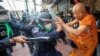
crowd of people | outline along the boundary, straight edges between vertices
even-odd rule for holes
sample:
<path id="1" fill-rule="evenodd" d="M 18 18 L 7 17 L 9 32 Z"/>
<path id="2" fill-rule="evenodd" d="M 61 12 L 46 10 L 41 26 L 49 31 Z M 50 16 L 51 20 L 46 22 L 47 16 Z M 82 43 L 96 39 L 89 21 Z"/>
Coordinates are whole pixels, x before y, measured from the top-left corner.
<path id="1" fill-rule="evenodd" d="M 97 46 L 98 42 L 98 38 L 97 29 L 95 17 L 90 13 L 87 10 L 83 3 L 78 3 L 74 5 L 72 10 L 73 14 L 74 20 L 71 21 L 66 23 L 61 19 L 63 18 L 57 17 L 56 16 L 55 20 L 53 20 L 51 14 L 50 16 L 49 12 L 42 12 L 40 16 L 39 17 L 39 22 L 40 22 L 42 23 L 38 26 L 43 26 L 43 28 L 41 28 L 37 26 L 36 25 L 33 29 L 32 28 L 30 32 L 32 32 L 33 37 L 43 37 L 47 36 L 51 38 L 47 41 L 35 41 L 34 43 L 35 49 L 34 49 L 35 51 L 33 55 L 34 56 L 62 56 L 62 54 L 56 50 L 55 46 L 57 45 L 57 39 L 61 38 L 62 39 L 66 38 L 67 35 L 67 38 L 73 42 L 76 46 L 76 48 L 72 48 L 74 49 L 69 53 L 69 56 L 93 56 L 93 54 Z M 22 44 L 27 43 L 27 37 L 23 35 L 13 36 L 11 35 L 13 34 L 12 31 L 13 31 L 12 26 L 11 28 L 9 24 L 10 23 L 4 22 L 3 22 L 5 26 L 4 25 L 4 29 L 2 28 L 0 28 L 0 56 L 9 56 L 12 54 L 8 52 L 6 52 L 10 49 L 11 51 L 11 47 L 15 45 L 17 43 Z M 79 26 L 77 28 L 73 28 L 73 25 L 77 24 L 78 22 Z M 1 14 L 0 15 L 4 15 L 4 14 L 7 15 L 7 12 L 3 12 L 5 13 Z M 0 27 L 2 27 L 1 24 L 0 22 Z M 6 33 L 2 35 L 3 32 L 4 32 Z M 68 40 L 64 41 L 67 42 L 67 41 Z M 10 28 L 10 31 L 9 29 Z"/>

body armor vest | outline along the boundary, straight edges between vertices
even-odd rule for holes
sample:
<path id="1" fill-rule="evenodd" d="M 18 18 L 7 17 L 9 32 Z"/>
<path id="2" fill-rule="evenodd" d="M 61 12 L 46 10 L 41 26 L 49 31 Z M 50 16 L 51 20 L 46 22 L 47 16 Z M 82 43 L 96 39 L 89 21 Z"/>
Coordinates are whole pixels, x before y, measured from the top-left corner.
<path id="1" fill-rule="evenodd" d="M 0 25 L 0 40 L 4 39 L 5 37 L 9 37 L 13 36 L 13 32 L 11 28 L 8 23 L 9 22 L 1 22 Z"/>

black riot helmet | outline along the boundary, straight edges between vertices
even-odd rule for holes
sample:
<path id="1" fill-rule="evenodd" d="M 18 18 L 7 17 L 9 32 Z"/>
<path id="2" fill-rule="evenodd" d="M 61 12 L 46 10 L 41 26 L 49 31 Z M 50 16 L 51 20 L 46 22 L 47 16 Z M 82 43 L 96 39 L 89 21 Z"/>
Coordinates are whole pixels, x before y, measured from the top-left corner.
<path id="1" fill-rule="evenodd" d="M 40 12 L 39 18 L 40 20 L 45 21 L 52 21 L 52 16 L 48 13 L 50 12 L 42 12 L 41 14 Z"/>
<path id="2" fill-rule="evenodd" d="M 51 26 L 52 23 L 52 16 L 48 13 L 50 12 L 41 12 L 41 14 L 39 16 L 39 23 L 43 26 L 46 31 L 50 31 L 51 29 L 52 24 Z"/>
<path id="3" fill-rule="evenodd" d="M 0 6 L 0 32 L 1 30 L 0 35 L 1 38 L 0 39 L 3 39 L 7 37 L 8 38 L 12 36 L 13 36 L 13 32 L 11 27 L 10 27 L 9 23 L 8 10 L 4 9 L 4 7 Z"/>

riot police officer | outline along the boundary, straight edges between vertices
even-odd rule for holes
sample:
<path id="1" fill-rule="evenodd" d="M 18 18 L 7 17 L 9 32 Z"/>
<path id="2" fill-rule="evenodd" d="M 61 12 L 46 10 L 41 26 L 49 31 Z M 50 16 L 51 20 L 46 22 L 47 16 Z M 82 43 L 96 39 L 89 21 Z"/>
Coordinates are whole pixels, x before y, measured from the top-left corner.
<path id="1" fill-rule="evenodd" d="M 58 23 L 57 25 L 55 20 L 55 24 L 54 26 L 54 22 L 51 16 L 48 12 L 42 12 L 39 16 L 39 21 L 37 22 L 39 22 L 36 27 L 33 28 L 32 32 L 34 37 L 43 37 L 47 36 L 51 38 L 50 39 L 49 41 L 36 41 L 35 44 L 35 51 L 34 56 L 62 56 L 62 54 L 55 49 L 56 43 L 56 39 L 59 38 L 59 32 L 60 32 L 62 27 L 60 27 Z M 56 29 L 55 27 L 56 25 Z"/>
<path id="2" fill-rule="evenodd" d="M 0 7 L 0 56 L 10 56 L 10 51 L 12 46 L 17 42 L 21 44 L 25 43 L 26 41 L 25 42 L 26 37 L 22 36 L 18 36 L 14 37 L 13 35 L 13 31 L 9 24 L 9 19 L 7 14 L 8 10 L 4 9 L 1 5 Z"/>

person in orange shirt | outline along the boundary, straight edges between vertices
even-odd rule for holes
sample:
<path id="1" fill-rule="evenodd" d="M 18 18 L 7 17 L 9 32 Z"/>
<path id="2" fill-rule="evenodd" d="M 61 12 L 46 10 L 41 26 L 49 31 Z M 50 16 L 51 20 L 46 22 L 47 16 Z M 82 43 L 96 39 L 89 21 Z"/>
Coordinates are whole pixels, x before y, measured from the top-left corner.
<path id="1" fill-rule="evenodd" d="M 61 28 L 64 29 L 66 34 L 68 35 L 70 40 L 71 40 L 75 43 L 78 48 L 74 48 L 70 53 L 69 56 L 92 56 L 95 49 L 97 45 L 98 41 L 98 39 L 97 30 L 95 17 L 87 12 L 84 5 L 82 3 L 78 3 L 74 5 L 76 6 L 73 7 L 73 16 L 75 17 L 75 21 L 74 19 L 73 21 L 68 23 L 64 23 L 62 19 L 59 17 L 55 18 L 58 20 L 56 20 L 59 25 L 63 27 Z M 75 30 L 72 26 L 77 23 L 79 22 L 79 27 L 76 29 Z"/>

